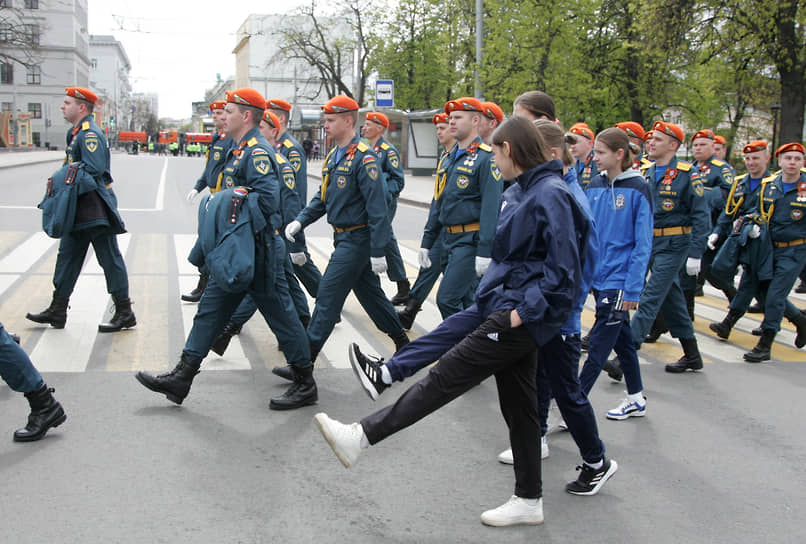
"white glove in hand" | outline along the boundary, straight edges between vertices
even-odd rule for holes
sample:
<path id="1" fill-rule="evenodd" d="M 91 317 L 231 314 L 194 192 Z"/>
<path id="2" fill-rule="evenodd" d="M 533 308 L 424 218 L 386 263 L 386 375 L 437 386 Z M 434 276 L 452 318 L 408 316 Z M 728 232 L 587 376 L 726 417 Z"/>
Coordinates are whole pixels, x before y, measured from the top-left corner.
<path id="1" fill-rule="evenodd" d="M 701 260 L 689 257 L 686 262 L 686 274 L 690 276 L 695 276 L 699 273 L 701 264 Z"/>
<path id="2" fill-rule="evenodd" d="M 288 241 L 293 242 L 295 241 L 295 235 L 302 230 L 302 224 L 298 221 L 294 220 L 286 226 L 285 232 L 285 236 Z"/>
<path id="3" fill-rule="evenodd" d="M 476 256 L 475 261 L 475 269 L 478 277 L 482 277 L 488 268 L 492 258 L 488 258 Z"/>
<path id="4" fill-rule="evenodd" d="M 418 255 L 418 262 L 420 267 L 424 269 L 429 269 L 432 265 L 429 255 L 429 249 L 424 248 L 420 248 Z"/>
<path id="5" fill-rule="evenodd" d="M 386 257 L 370 257 L 371 265 L 372 272 L 379 276 L 381 274 L 387 271 L 387 267 Z"/>
<path id="6" fill-rule="evenodd" d="M 707 243 L 707 247 L 711 250 L 715 250 L 716 248 L 716 243 L 718 242 L 719 236 L 717 233 L 713 233 L 708 236 Z"/>
<path id="7" fill-rule="evenodd" d="M 198 191 L 194 188 L 189 191 L 186 197 L 187 200 L 190 204 L 199 193 L 199 191 Z"/>
<path id="8" fill-rule="evenodd" d="M 291 260 L 294 265 L 301 266 L 307 262 L 307 258 L 304 252 L 298 253 L 290 253 L 289 255 Z"/>
<path id="9" fill-rule="evenodd" d="M 760 225 L 754 224 L 751 228 L 748 234 L 749 238 L 750 238 L 754 239 L 759 237 L 761 233 Z"/>

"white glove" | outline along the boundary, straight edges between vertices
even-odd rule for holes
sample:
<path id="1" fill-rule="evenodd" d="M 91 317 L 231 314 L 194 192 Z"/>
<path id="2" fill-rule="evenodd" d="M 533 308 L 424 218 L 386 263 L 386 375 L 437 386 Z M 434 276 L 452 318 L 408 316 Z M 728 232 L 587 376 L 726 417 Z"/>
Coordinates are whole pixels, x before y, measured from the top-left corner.
<path id="1" fill-rule="evenodd" d="M 488 268 L 492 258 L 488 258 L 476 256 L 475 261 L 475 269 L 477 276 L 482 277 Z"/>
<path id="2" fill-rule="evenodd" d="M 195 188 L 189 191 L 186 197 L 186 200 L 191 204 L 194 199 L 199 193 L 200 192 L 195 189 Z"/>
<path id="3" fill-rule="evenodd" d="M 307 258 L 304 252 L 300 252 L 298 253 L 290 253 L 289 255 L 291 260 L 294 265 L 301 266 L 307 262 Z"/>
<path id="4" fill-rule="evenodd" d="M 423 248 L 419 248 L 418 258 L 419 266 L 424 269 L 430 268 L 432 264 L 430 260 L 429 253 L 429 249 Z"/>
<path id="5" fill-rule="evenodd" d="M 753 224 L 748 234 L 749 238 L 750 238 L 754 239 L 759 237 L 761 233 L 761 230 L 758 224 Z"/>
<path id="6" fill-rule="evenodd" d="M 716 243 L 718 242 L 719 236 L 717 233 L 713 233 L 708 236 L 707 243 L 707 247 L 711 250 L 715 250 L 716 248 Z"/>
<path id="7" fill-rule="evenodd" d="M 386 257 L 370 257 L 371 265 L 372 272 L 379 276 L 381 274 L 387 271 L 387 267 Z"/>
<path id="8" fill-rule="evenodd" d="M 285 232 L 285 236 L 288 241 L 293 242 L 295 241 L 295 235 L 302 230 L 302 224 L 298 221 L 294 220 L 286 226 Z"/>
<path id="9" fill-rule="evenodd" d="M 686 274 L 690 276 L 695 276 L 699 273 L 701 264 L 701 260 L 689 257 L 686 262 Z"/>

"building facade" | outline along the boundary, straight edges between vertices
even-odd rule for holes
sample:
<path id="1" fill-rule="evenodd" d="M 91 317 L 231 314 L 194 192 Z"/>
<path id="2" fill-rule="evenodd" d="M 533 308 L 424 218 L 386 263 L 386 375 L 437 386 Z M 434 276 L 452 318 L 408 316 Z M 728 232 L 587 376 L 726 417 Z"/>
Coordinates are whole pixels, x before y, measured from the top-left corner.
<path id="1" fill-rule="evenodd" d="M 99 97 L 99 101 L 103 106 L 96 111 L 96 121 L 103 128 L 108 130 L 108 134 L 112 139 L 118 130 L 128 130 L 132 116 L 131 107 L 131 86 L 129 76 L 131 69 L 131 64 L 123 46 L 113 35 L 89 35 L 90 74 L 89 79 L 89 86 Z"/>

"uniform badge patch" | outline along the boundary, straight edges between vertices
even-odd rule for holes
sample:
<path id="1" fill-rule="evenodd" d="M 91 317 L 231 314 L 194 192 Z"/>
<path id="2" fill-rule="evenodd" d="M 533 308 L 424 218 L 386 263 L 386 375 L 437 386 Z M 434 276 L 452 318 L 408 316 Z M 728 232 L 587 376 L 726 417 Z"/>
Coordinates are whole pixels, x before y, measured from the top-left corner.
<path id="1" fill-rule="evenodd" d="M 728 169 L 724 169 L 723 172 L 723 178 L 726 184 L 731 185 L 732 185 L 734 178 L 732 173 Z"/>
<path id="2" fill-rule="evenodd" d="M 93 152 L 97 150 L 98 146 L 98 142 L 97 138 L 91 138 L 89 137 L 85 139 L 85 145 L 88 151 Z"/>
<path id="3" fill-rule="evenodd" d="M 346 178 L 343 176 L 339 176 L 337 179 L 337 186 L 340 188 L 344 188 L 346 185 Z"/>
<path id="4" fill-rule="evenodd" d="M 215 151 L 213 155 L 213 160 L 215 161 L 219 161 L 221 157 L 220 153 L 219 151 Z"/>
<path id="5" fill-rule="evenodd" d="M 622 194 L 618 194 L 615 199 L 615 207 L 617 210 L 622 209 L 624 208 L 626 203 L 625 196 Z"/>
<path id="6" fill-rule="evenodd" d="M 500 181 L 502 179 L 502 175 L 500 171 L 492 160 L 490 164 L 491 168 L 491 173 L 493 177 L 496 181 Z"/>
<path id="7" fill-rule="evenodd" d="M 674 201 L 670 199 L 665 199 L 662 203 L 662 208 L 666 211 L 670 211 L 674 209 L 675 205 Z"/>
<path id="8" fill-rule="evenodd" d="M 258 172 L 262 175 L 264 175 L 268 173 L 270 165 L 270 161 L 266 155 L 261 155 L 253 158 L 253 165 Z"/>
<path id="9" fill-rule="evenodd" d="M 692 181 L 692 187 L 694 191 L 697 196 L 702 197 L 704 194 L 704 188 L 702 183 L 703 182 L 698 179 L 696 179 Z"/>
<path id="10" fill-rule="evenodd" d="M 461 189 L 465 189 L 469 184 L 469 178 L 466 176 L 459 176 L 457 179 L 457 186 Z"/>
<path id="11" fill-rule="evenodd" d="M 225 187 L 230 188 L 234 186 L 234 181 L 232 177 L 230 176 L 226 176 L 225 181 Z"/>
<path id="12" fill-rule="evenodd" d="M 246 197 L 248 193 L 247 190 L 242 187 L 236 187 L 233 191 L 235 195 L 242 197 Z"/>
<path id="13" fill-rule="evenodd" d="M 378 176 L 378 170 L 377 166 L 373 162 L 366 167 L 367 175 L 373 180 L 377 180 Z"/>
<path id="14" fill-rule="evenodd" d="M 294 173 L 292 169 L 287 167 L 283 169 L 283 177 L 285 185 L 290 189 L 294 190 L 295 182 L 295 178 Z"/>
<path id="15" fill-rule="evenodd" d="M 388 156 L 390 164 L 395 168 L 398 168 L 399 164 L 399 158 L 396 153 L 390 151 L 389 155 Z"/>
<path id="16" fill-rule="evenodd" d="M 299 171 L 301 167 L 302 161 L 301 157 L 298 151 L 294 150 L 289 152 L 288 159 L 295 172 Z"/>
<path id="17" fill-rule="evenodd" d="M 803 215 L 803 211 L 799 209 L 792 209 L 791 214 L 791 218 L 796 221 L 798 221 L 802 219 Z"/>

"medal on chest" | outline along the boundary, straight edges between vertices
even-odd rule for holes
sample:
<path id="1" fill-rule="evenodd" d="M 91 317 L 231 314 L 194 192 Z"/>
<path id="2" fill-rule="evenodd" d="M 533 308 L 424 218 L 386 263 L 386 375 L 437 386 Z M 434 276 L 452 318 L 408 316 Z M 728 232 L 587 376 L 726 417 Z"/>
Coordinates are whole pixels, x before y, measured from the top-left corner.
<path id="1" fill-rule="evenodd" d="M 469 167 L 473 166 L 477 157 L 476 151 L 479 146 L 479 141 L 475 141 L 470 144 L 466 150 L 467 157 L 464 161 L 463 165 Z"/>
<path id="2" fill-rule="evenodd" d="M 707 176 L 710 172 L 710 167 L 707 163 L 705 164 L 700 165 L 699 169 L 703 175 Z"/>
<path id="3" fill-rule="evenodd" d="M 676 169 L 670 169 L 665 172 L 664 176 L 661 181 L 661 184 L 667 187 L 671 185 L 678 172 Z"/>
<path id="4" fill-rule="evenodd" d="M 796 200 L 799 202 L 806 202 L 806 181 L 800 181 L 797 187 L 798 195 Z"/>

